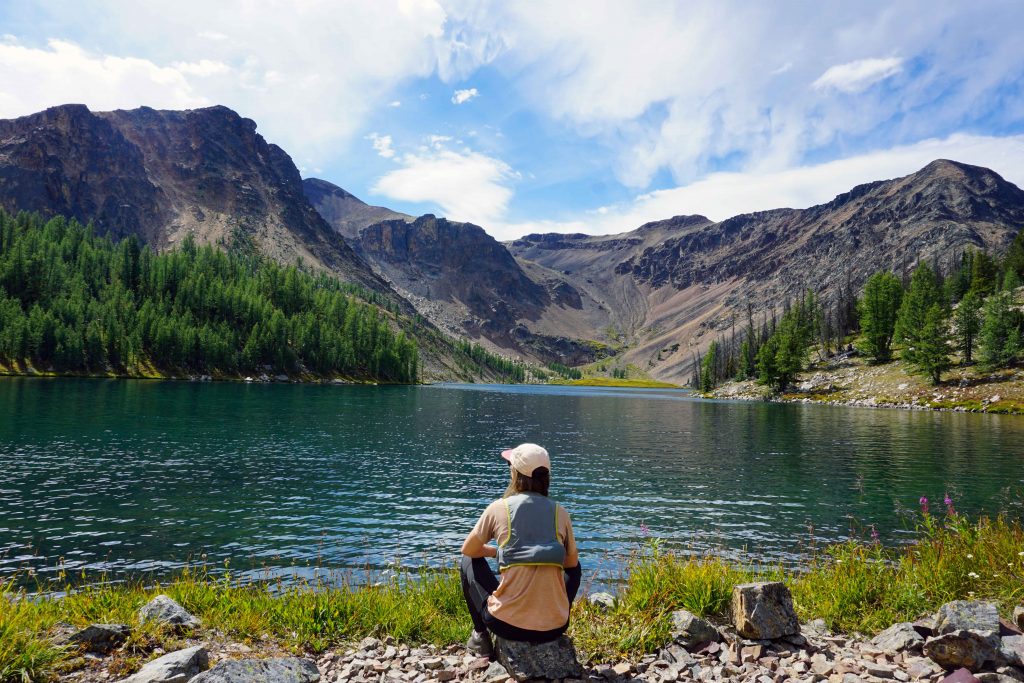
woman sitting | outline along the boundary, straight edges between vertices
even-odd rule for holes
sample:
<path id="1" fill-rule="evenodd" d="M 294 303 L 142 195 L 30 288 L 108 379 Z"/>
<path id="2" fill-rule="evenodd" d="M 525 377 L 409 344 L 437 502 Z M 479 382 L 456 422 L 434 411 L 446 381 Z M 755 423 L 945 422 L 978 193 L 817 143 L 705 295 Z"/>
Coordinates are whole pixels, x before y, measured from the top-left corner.
<path id="1" fill-rule="evenodd" d="M 535 444 L 522 444 L 501 454 L 509 462 L 511 481 L 505 495 L 488 506 L 462 545 L 461 577 L 463 590 L 474 626 L 474 632 L 467 643 L 467 649 L 481 656 L 492 655 L 491 634 L 508 640 L 544 642 L 556 639 L 568 629 L 570 608 L 580 586 L 581 572 L 569 514 L 564 508 L 548 497 L 551 466 L 547 450 Z M 486 560 L 496 556 L 501 578 L 496 577 Z M 488 545 L 494 539 L 498 546 Z"/>

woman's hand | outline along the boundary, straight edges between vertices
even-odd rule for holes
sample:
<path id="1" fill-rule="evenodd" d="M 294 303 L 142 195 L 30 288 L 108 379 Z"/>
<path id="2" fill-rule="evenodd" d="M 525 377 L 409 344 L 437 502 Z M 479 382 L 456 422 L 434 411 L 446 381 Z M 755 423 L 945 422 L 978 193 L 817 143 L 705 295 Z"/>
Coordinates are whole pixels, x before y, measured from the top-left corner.
<path id="1" fill-rule="evenodd" d="M 462 546 L 462 554 L 471 558 L 492 557 L 496 557 L 497 549 L 493 546 L 483 543 L 476 534 L 471 532 L 466 538 Z"/>

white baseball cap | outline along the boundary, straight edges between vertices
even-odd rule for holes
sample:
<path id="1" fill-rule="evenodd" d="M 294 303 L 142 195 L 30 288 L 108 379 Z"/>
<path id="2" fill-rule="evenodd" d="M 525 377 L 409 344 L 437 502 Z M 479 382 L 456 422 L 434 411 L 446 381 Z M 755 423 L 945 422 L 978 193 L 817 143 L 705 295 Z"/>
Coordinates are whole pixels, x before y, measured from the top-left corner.
<path id="1" fill-rule="evenodd" d="M 546 449 L 538 445 L 530 443 L 524 443 L 512 449 L 506 450 L 501 453 L 502 457 L 507 461 L 520 473 L 526 476 L 532 476 L 535 469 L 539 467 L 545 467 L 550 471 L 551 467 L 549 455 Z"/>

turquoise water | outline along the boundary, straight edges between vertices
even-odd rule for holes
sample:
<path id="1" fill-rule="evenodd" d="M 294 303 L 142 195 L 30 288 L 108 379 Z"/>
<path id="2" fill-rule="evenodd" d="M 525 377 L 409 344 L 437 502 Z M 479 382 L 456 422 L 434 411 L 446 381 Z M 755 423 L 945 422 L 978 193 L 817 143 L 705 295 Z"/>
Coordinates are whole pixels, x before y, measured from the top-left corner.
<path id="1" fill-rule="evenodd" d="M 811 544 L 847 539 L 852 528 L 875 524 L 883 542 L 898 543 L 908 535 L 899 510 L 914 509 L 923 494 L 938 508 L 946 491 L 965 512 L 992 511 L 1024 490 L 1024 417 L 695 400 L 683 391 L 514 386 L 381 387 L 5 378 L 0 387 L 0 577 L 26 567 L 51 575 L 58 565 L 118 576 L 169 572 L 190 561 L 258 573 L 308 574 L 313 566 L 344 570 L 383 569 L 396 561 L 413 566 L 451 562 L 480 511 L 507 484 L 507 466 L 498 458 L 500 450 L 526 440 L 542 443 L 553 453 L 553 495 L 571 511 L 585 567 L 613 574 L 624 556 L 652 535 L 677 548 L 719 548 L 735 557 L 790 561 Z"/>

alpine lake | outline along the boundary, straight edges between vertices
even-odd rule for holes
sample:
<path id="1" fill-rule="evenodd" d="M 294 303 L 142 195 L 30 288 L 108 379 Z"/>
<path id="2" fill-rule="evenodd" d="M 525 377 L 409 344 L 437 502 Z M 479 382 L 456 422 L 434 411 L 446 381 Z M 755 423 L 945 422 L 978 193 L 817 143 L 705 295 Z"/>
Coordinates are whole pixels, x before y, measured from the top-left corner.
<path id="1" fill-rule="evenodd" d="M 0 579 L 51 578 L 61 571 L 112 580 L 170 575 L 187 565 L 205 565 L 208 571 L 290 580 L 324 574 L 369 581 L 396 569 L 454 564 L 463 538 L 487 503 L 502 494 L 509 478 L 499 451 L 525 441 L 543 444 L 553 454 L 552 496 L 570 510 L 585 572 L 599 581 L 614 581 L 629 555 L 652 543 L 686 553 L 716 552 L 753 563 L 787 562 L 853 536 L 895 545 L 910 540 L 922 495 L 940 512 L 947 493 L 961 513 L 1019 512 L 1024 488 L 1024 417 L 785 404 L 700 400 L 685 391 L 513 385 L 372 386 L 217 383 L 127 380 L 6 378 L 0 380 Z"/>

